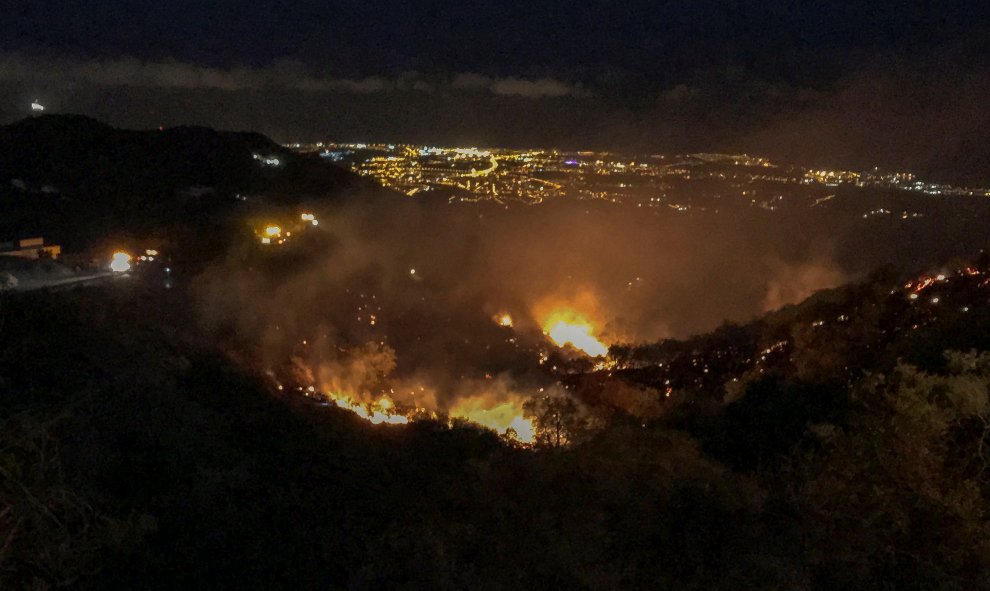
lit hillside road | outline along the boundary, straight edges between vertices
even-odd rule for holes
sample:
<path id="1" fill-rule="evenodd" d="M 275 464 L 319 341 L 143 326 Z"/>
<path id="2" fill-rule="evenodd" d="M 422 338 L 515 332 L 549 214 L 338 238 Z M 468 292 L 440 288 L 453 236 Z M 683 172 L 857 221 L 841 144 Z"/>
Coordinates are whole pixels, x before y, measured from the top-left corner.
<path id="1" fill-rule="evenodd" d="M 27 292 L 45 289 L 59 289 L 82 285 L 87 285 L 105 281 L 113 277 L 113 274 L 108 272 L 102 272 L 100 273 L 90 274 L 65 278 L 39 279 L 24 279 L 19 281 L 17 285 L 8 288 L 9 291 L 18 292 Z"/>
<path id="2" fill-rule="evenodd" d="M 473 172 L 465 176 L 476 177 L 487 176 L 492 173 L 497 169 L 499 165 L 497 160 L 494 155 L 488 155 L 491 163 L 490 167 L 485 169 Z"/>

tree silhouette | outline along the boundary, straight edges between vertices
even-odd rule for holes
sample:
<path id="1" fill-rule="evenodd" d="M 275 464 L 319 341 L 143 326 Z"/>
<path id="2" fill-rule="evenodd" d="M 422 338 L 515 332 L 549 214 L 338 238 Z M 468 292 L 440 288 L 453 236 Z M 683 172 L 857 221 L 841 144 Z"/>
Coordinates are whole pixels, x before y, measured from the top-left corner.
<path id="1" fill-rule="evenodd" d="M 587 409 L 566 392 L 555 392 L 531 399 L 525 403 L 524 408 L 528 417 L 533 419 L 535 427 L 535 446 L 543 448 L 557 448 L 580 441 L 586 437 L 593 427 L 594 421 Z"/>

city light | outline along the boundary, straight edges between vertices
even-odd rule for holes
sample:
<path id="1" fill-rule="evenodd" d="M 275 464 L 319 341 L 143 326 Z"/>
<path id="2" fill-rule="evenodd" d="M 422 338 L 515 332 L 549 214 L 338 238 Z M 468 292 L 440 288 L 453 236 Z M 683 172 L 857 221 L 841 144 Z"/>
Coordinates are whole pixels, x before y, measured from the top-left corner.
<path id="1" fill-rule="evenodd" d="M 126 252 L 118 251 L 113 254 L 109 265 L 110 271 L 117 273 L 124 273 L 130 270 L 132 266 L 131 264 L 132 256 Z"/>
<path id="2" fill-rule="evenodd" d="M 278 157 L 274 156 L 264 156 L 254 153 L 256 154 L 252 154 L 253 158 L 257 161 L 263 166 L 268 167 L 279 167 L 282 165 L 282 161 Z"/>
<path id="3" fill-rule="evenodd" d="M 308 148 L 408 196 L 419 196 L 428 191 L 440 192 L 455 201 L 537 204 L 564 197 L 633 205 L 639 208 L 669 208 L 681 214 L 707 210 L 705 206 L 683 200 L 674 200 L 674 188 L 678 183 L 711 180 L 723 182 L 744 197 L 738 204 L 774 212 L 785 207 L 784 195 L 768 188 L 757 190 L 753 184 L 874 187 L 938 195 L 987 195 L 990 191 L 984 188 L 966 188 L 922 181 L 907 172 L 854 171 L 806 168 L 778 165 L 765 158 L 741 154 L 702 153 L 671 157 L 659 155 L 641 156 L 604 152 L 569 152 L 556 150 L 418 146 L 387 144 L 325 144 L 321 142 Z M 898 214 L 884 207 L 864 213 L 861 217 L 892 216 Z M 821 207 L 836 196 L 832 194 L 812 197 L 814 206 Z M 898 216 L 902 221 L 922 217 L 921 212 L 904 210 Z"/>

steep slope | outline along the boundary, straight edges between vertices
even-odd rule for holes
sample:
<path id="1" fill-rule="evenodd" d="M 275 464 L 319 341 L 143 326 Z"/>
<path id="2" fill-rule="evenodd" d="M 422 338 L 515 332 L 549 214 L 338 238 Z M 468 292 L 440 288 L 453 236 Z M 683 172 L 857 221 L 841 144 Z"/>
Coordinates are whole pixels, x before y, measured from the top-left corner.
<path id="1" fill-rule="evenodd" d="M 611 347 L 612 364 L 608 369 L 572 377 L 571 382 L 604 385 L 611 379 L 671 393 L 674 407 L 678 401 L 703 399 L 720 402 L 727 396 L 726 385 L 770 375 L 789 380 L 816 381 L 825 379 L 847 385 L 859 379 L 864 371 L 888 371 L 899 359 L 932 371 L 944 368 L 943 350 L 990 349 L 987 330 L 990 325 L 990 257 L 982 254 L 972 261 L 958 260 L 925 273 L 902 274 L 882 270 L 864 281 L 819 292 L 799 304 L 788 306 L 742 325 L 727 324 L 711 332 L 686 339 Z"/>

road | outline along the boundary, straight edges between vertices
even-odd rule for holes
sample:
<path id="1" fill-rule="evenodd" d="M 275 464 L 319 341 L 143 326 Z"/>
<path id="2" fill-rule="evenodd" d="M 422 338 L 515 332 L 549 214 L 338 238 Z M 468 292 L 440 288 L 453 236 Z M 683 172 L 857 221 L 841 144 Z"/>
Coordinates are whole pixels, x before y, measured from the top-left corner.
<path id="1" fill-rule="evenodd" d="M 107 280 L 115 275 L 109 272 L 100 272 L 83 275 L 77 275 L 70 277 L 63 277 L 48 279 L 44 279 L 18 278 L 19 282 L 17 286 L 9 289 L 10 291 L 19 292 L 27 292 L 42 289 L 60 289 L 78 285 L 83 285 Z"/>

